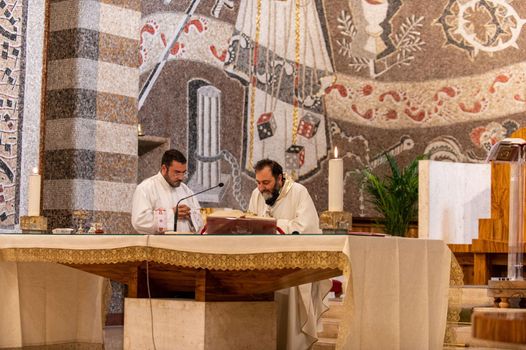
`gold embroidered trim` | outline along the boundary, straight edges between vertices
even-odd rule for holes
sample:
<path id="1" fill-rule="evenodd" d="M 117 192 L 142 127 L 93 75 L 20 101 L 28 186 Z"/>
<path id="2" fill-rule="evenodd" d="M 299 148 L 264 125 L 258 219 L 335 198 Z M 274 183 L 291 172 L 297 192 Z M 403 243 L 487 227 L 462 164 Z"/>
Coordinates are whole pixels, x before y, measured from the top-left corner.
<path id="1" fill-rule="evenodd" d="M 197 253 L 150 247 L 125 247 L 127 248 L 82 250 L 70 249 L 36 248 L 12 248 L 0 250 L 0 261 L 21 262 L 50 262 L 68 264 L 106 264 L 139 261 L 147 261 L 193 268 L 203 268 L 219 270 L 245 270 L 268 269 L 299 268 L 338 268 L 343 271 L 348 269 L 349 260 L 343 252 L 333 251 L 299 252 L 281 252 L 246 254 L 219 254 Z"/>
<path id="2" fill-rule="evenodd" d="M 462 307 L 462 287 L 464 286 L 463 279 L 464 276 L 461 267 L 453 253 L 451 253 L 450 280 L 450 285 L 448 299 L 448 304 L 446 330 L 444 340 L 444 344 L 457 344 L 456 333 L 453 328 L 457 326 L 460 319 L 460 314 Z"/>
<path id="3" fill-rule="evenodd" d="M 38 345 L 18 347 L 2 348 L 2 350 L 103 350 L 104 348 L 103 344 L 91 343 L 79 343 L 78 342 L 74 343 L 50 344 L 48 345 Z"/>

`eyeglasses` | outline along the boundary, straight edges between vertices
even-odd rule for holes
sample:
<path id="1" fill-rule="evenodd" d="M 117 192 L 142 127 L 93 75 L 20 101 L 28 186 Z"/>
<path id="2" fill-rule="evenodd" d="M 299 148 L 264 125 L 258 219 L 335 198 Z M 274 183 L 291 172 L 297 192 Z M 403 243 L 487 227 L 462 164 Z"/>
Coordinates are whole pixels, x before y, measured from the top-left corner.
<path id="1" fill-rule="evenodd" d="M 182 171 L 174 170 L 174 174 L 177 176 L 185 176 L 187 175 L 187 171 L 185 170 L 186 171 Z"/>

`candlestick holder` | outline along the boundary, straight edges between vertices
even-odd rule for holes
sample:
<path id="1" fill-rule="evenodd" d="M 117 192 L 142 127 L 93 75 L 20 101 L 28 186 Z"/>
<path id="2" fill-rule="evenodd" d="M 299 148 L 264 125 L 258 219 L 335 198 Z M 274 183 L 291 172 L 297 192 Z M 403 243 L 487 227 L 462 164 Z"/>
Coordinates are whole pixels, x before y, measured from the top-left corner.
<path id="1" fill-rule="evenodd" d="M 20 227 L 23 233 L 38 233 L 42 234 L 47 233 L 47 218 L 43 216 L 20 216 Z"/>
<path id="2" fill-rule="evenodd" d="M 76 229 L 75 233 L 78 234 L 83 234 L 87 232 L 87 230 L 85 230 L 86 218 L 87 220 L 88 215 L 87 211 L 83 210 L 74 210 L 72 214 L 73 222 L 74 225 Z"/>
<path id="3" fill-rule="evenodd" d="M 323 234 L 346 234 L 352 227 L 352 213 L 343 211 L 323 211 L 320 216 L 320 227 L 322 230 Z"/>

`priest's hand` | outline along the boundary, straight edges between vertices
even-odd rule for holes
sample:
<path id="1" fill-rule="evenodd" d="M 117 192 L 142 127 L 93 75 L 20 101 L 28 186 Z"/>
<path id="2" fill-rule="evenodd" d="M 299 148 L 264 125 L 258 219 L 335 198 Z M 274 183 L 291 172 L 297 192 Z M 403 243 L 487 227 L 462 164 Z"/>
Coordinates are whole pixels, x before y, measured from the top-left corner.
<path id="1" fill-rule="evenodd" d="M 178 207 L 178 220 L 180 220 L 189 219 L 191 210 L 188 206 L 184 204 L 180 204 Z M 174 211 L 175 213 L 175 209 L 174 207 Z"/>

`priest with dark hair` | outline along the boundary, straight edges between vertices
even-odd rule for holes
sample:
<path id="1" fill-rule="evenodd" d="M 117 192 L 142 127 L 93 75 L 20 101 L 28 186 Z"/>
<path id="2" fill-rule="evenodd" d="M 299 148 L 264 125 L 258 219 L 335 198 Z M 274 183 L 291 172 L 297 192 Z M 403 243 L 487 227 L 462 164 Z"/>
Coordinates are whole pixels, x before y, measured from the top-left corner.
<path id="1" fill-rule="evenodd" d="M 203 224 L 200 212 L 200 206 L 195 196 L 185 199 L 179 204 L 178 209 L 175 207 L 180 199 L 193 195 L 192 190 L 183 183 L 187 172 L 187 161 L 185 156 L 178 150 L 172 149 L 166 151 L 162 157 L 160 171 L 155 175 L 145 180 L 137 186 L 133 196 L 132 213 L 132 225 L 139 233 L 148 234 L 153 234 L 165 230 L 173 230 L 175 213 L 177 212 L 178 216 L 178 231 L 187 232 L 195 232 L 199 230 Z M 165 215 L 165 227 L 159 227 L 159 222 L 156 217 L 156 212 L 162 212 L 158 215 Z"/>
<path id="2" fill-rule="evenodd" d="M 291 178 L 285 175 L 281 166 L 278 162 L 268 159 L 262 159 L 255 166 L 255 174 L 257 187 L 253 192 L 250 199 L 248 211 L 259 216 L 272 217 L 277 218 L 277 226 L 281 228 L 285 233 L 321 233 L 318 215 L 312 199 L 307 190 L 302 184 L 296 182 Z"/>

